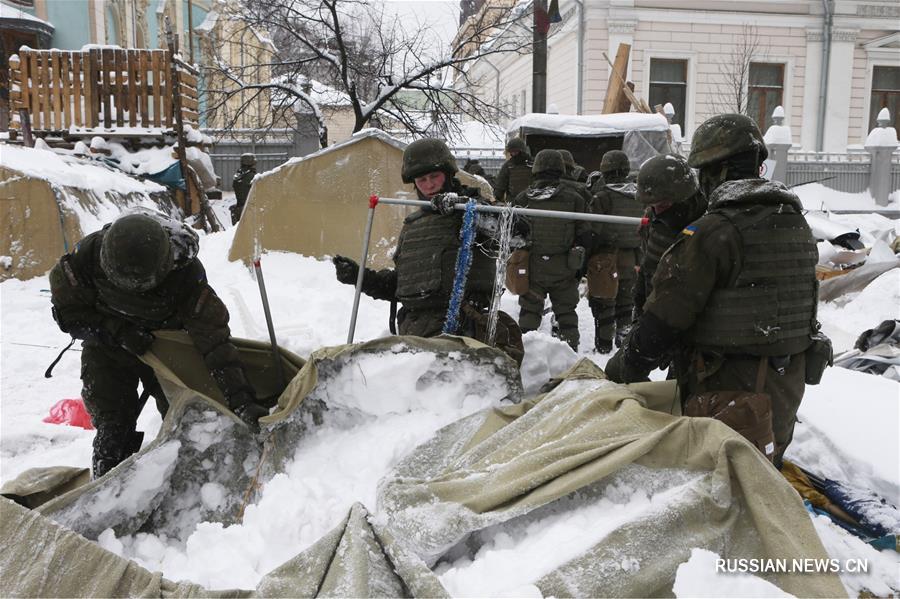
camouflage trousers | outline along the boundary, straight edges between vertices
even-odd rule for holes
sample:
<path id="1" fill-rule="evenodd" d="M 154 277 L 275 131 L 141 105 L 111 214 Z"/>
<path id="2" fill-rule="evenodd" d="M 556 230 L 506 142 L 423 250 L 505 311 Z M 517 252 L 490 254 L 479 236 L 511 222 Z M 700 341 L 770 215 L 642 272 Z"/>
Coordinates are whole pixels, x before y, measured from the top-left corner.
<path id="1" fill-rule="evenodd" d="M 140 448 L 144 433 L 136 432 L 136 425 L 143 403 L 137 391 L 139 382 L 146 393 L 154 397 L 158 410 L 164 416 L 169 405 L 152 369 L 124 349 L 95 343 L 84 343 L 81 361 L 82 396 L 97 432 L 93 442 L 92 470 L 94 478 L 100 477 Z"/>
<path id="2" fill-rule="evenodd" d="M 634 288 L 636 280 L 635 266 L 636 262 L 635 250 L 622 249 L 617 252 L 618 291 L 615 298 L 606 299 L 593 297 L 589 298 L 589 303 L 595 323 L 595 344 L 599 341 L 610 344 L 615 340 L 616 346 L 621 346 L 632 322 L 632 316 L 634 305 Z"/>

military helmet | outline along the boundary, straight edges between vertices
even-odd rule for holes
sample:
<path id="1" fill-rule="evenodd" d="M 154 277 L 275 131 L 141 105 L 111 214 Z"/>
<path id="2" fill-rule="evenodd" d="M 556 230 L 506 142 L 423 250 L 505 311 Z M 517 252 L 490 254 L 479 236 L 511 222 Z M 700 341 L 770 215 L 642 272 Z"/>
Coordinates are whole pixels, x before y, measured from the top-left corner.
<path id="1" fill-rule="evenodd" d="M 133 292 L 143 292 L 158 286 L 173 269 L 174 261 L 169 235 L 155 218 L 144 214 L 132 214 L 120 218 L 107 228 L 101 243 L 100 258 L 101 269 L 116 287 Z"/>
<path id="2" fill-rule="evenodd" d="M 515 151 L 523 152 L 527 152 L 527 147 L 524 140 L 519 137 L 515 137 L 508 140 L 505 148 L 508 152 Z"/>
<path id="3" fill-rule="evenodd" d="M 440 139 L 430 138 L 424 138 L 411 143 L 404 149 L 401 176 L 404 183 L 413 183 L 416 178 L 434 171 L 441 171 L 451 175 L 458 171 L 456 161 L 446 143 Z"/>
<path id="4" fill-rule="evenodd" d="M 538 152 L 534 159 L 532 169 L 532 174 L 537 175 L 542 173 L 553 172 L 559 175 L 565 172 L 565 164 L 562 156 L 559 151 L 552 149 L 545 149 Z"/>
<path id="5" fill-rule="evenodd" d="M 646 205 L 651 205 L 663 202 L 680 203 L 692 197 L 699 190 L 699 185 L 696 175 L 688 165 L 686 159 L 681 156 L 673 154 L 660 154 L 648 160 L 642 165 L 637 178 L 637 199 Z"/>
<path id="6" fill-rule="evenodd" d="M 626 153 L 620 150 L 612 150 L 606 152 L 602 158 L 600 166 L 600 172 L 605 173 L 616 171 L 623 171 L 627 173 L 630 169 L 630 162 Z"/>
<path id="7" fill-rule="evenodd" d="M 691 167 L 698 168 L 724 161 L 732 156 L 758 149 L 760 162 L 766 159 L 768 154 L 762 135 L 756 123 L 749 117 L 739 114 L 724 114 L 714 116 L 706 120 L 697 128 L 691 141 L 691 152 L 687 162 Z"/>
<path id="8" fill-rule="evenodd" d="M 575 167 L 575 163 L 574 158 L 572 154 L 569 150 L 563 149 L 557 150 L 561 155 L 563 159 L 566 168 L 570 170 Z"/>
<path id="9" fill-rule="evenodd" d="M 251 153 L 243 153 L 240 158 L 240 166 L 256 166 L 256 158 L 255 154 Z"/>

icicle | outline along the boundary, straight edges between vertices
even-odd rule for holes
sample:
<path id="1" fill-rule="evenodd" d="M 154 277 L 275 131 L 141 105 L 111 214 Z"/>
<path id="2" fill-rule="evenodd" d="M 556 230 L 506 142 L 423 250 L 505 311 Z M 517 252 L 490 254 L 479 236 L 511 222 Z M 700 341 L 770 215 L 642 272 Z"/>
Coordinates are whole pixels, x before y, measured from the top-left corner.
<path id="1" fill-rule="evenodd" d="M 457 255 L 453 287 L 443 329 L 443 334 L 457 334 L 459 326 L 459 313 L 465 290 L 467 278 L 472 259 L 472 247 L 475 236 L 476 201 L 472 198 L 466 205 L 461 232 L 461 245 Z"/>
<path id="2" fill-rule="evenodd" d="M 514 220 L 511 207 L 507 206 L 500 214 L 498 229 L 498 252 L 496 260 L 496 272 L 491 303 L 488 316 L 487 344 L 494 345 L 499 314 L 500 302 L 505 286 L 506 270 L 511 250 L 510 246 Z"/>

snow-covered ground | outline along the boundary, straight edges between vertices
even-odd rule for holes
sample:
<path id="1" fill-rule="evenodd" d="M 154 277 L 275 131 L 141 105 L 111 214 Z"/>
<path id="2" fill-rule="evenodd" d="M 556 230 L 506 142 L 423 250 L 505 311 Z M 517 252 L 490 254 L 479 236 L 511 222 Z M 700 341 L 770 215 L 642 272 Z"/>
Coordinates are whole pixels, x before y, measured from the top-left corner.
<path id="1" fill-rule="evenodd" d="M 392 402 L 390 410 L 327 422 L 301 444 L 305 460 L 272 479 L 240 525 L 200 524 L 185 544 L 147 535 L 116 539 L 110 530 L 101 538 L 101 544 L 173 579 L 190 579 L 213 588 L 253 588 L 262 575 L 314 542 L 340 521 L 353 501 L 359 500 L 374 510 L 374 492 L 380 476 L 439 427 L 477 409 L 496 404 L 499 398 L 490 394 L 424 405 L 403 389 L 406 375 L 416 380 L 416 364 L 405 363 L 402 372 L 388 360 L 360 366 L 369 373 L 392 368 L 400 379 L 377 395 Z M 56 401 L 80 395 L 78 345 L 64 357 L 48 380 L 41 374 L 68 340 L 50 317 L 49 286 L 46 276 L 26 281 L 10 280 L 0 283 L 0 478 L 6 482 L 30 467 L 58 465 L 89 466 L 93 432 L 41 422 Z M 789 457 L 814 472 L 875 490 L 896 503 L 900 498 L 900 398 L 898 382 L 836 368 L 828 370 L 820 386 L 808 387 Z M 654 495 L 639 488 L 621 487 L 594 503 L 555 513 L 551 509 L 521 528 L 483 535 L 481 548 L 472 562 L 443 562 L 438 573 L 449 591 L 462 595 L 538 595 L 533 583 L 546 570 L 547 556 L 563 544 L 596 542 L 616 525 L 649 510 L 664 509 L 667 489 Z M 320 347 L 345 343 L 353 296 L 353 288 L 336 282 L 331 261 L 274 252 L 264 256 L 262 262 L 279 343 L 303 357 Z M 266 341 L 267 331 L 255 279 L 245 265 L 226 261 L 233 230 L 201 237 L 201 255 L 211 283 L 230 309 L 233 335 Z M 900 318 L 900 280 L 896 270 L 881 277 L 866 290 L 819 308 L 827 330 L 842 330 L 837 350 L 845 349 L 854 336 L 888 318 Z M 578 306 L 582 349 L 577 354 L 549 335 L 549 321 L 525 337 L 526 357 L 522 370 L 526 390 L 532 391 L 585 355 L 602 367 L 608 358 L 592 352 L 593 322 L 586 301 Z M 870 559 L 870 573 L 863 578 L 841 575 L 851 595 L 864 587 L 882 596 L 899 587 L 900 560 L 895 552 L 874 550 L 818 516 L 813 521 L 832 557 Z M 717 596 L 726 596 L 729 584 L 736 595 L 768 595 L 777 591 L 750 579 L 709 575 L 710 556 L 700 552 L 680 568 L 674 591 L 683 596 L 715 588 Z M 388 335 L 388 304 L 362 297 L 356 340 L 367 340 Z M 138 426 L 152 440 L 161 422 L 154 409 L 145 409 Z M 519 313 L 515 298 L 507 294 L 501 307 L 515 317 Z M 225 200 L 216 204 L 224 222 L 228 222 Z M 460 386 L 446 388 L 446 398 L 459 397 Z M 215 502 L 215 489 L 208 489 L 209 501 Z M 516 567 L 510 567 L 508 556 L 516 555 Z M 863 229 L 869 221 L 862 217 L 857 221 Z"/>

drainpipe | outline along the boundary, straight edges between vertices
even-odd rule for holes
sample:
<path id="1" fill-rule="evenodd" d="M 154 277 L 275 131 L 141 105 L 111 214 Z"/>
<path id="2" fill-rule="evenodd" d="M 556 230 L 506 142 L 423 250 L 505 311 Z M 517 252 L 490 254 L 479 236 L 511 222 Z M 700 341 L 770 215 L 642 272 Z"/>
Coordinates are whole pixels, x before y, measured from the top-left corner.
<path id="1" fill-rule="evenodd" d="M 500 97 L 499 99 L 500 91 L 500 70 L 493 63 L 486 59 L 483 61 L 494 70 L 496 76 L 495 79 L 495 107 L 499 112 Z"/>
<path id="2" fill-rule="evenodd" d="M 576 114 L 581 115 L 583 111 L 583 51 L 585 30 L 584 11 L 584 0 L 574 0 L 578 7 L 578 22 L 577 45 L 577 57 L 576 102 Z"/>
<path id="3" fill-rule="evenodd" d="M 831 37 L 833 21 L 833 14 L 831 0 L 823 0 L 823 39 L 822 68 L 820 82 L 819 107 L 819 114 L 817 126 L 816 147 L 817 151 L 823 151 L 824 141 L 824 132 L 826 116 L 828 78 L 831 44 Z"/>

